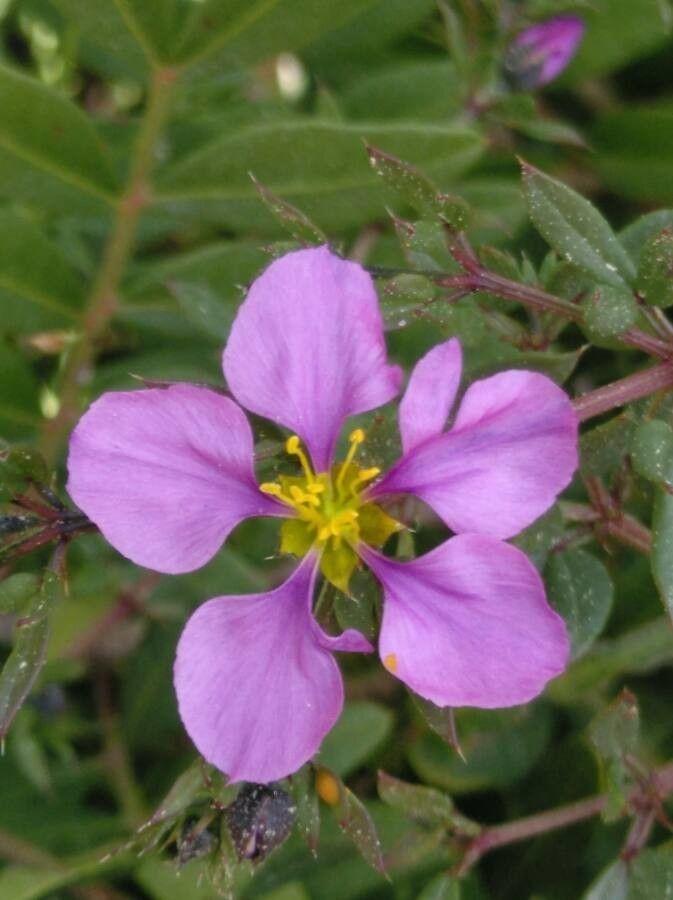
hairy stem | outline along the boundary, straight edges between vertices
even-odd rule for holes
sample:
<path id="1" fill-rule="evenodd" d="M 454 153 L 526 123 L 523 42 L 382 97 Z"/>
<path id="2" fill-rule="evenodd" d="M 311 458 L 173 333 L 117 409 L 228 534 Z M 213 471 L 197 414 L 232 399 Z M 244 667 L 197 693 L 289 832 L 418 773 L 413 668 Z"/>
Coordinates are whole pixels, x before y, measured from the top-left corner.
<path id="1" fill-rule="evenodd" d="M 149 179 L 154 160 L 154 150 L 168 111 L 177 71 L 169 68 L 156 68 L 152 75 L 146 109 L 138 132 L 126 187 L 116 203 L 113 225 L 103 252 L 99 269 L 91 287 L 82 323 L 81 334 L 71 349 L 61 374 L 59 397 L 60 403 L 58 413 L 43 426 L 40 443 L 40 448 L 49 463 L 53 463 L 60 450 L 63 439 L 78 417 L 80 389 L 90 380 L 97 344 L 109 324 L 117 308 L 117 291 L 133 249 L 138 224 L 142 211 L 149 202 L 151 193 Z"/>
<path id="2" fill-rule="evenodd" d="M 673 360 L 663 362 L 648 369 L 641 371 L 582 395 L 574 400 L 574 407 L 580 420 L 584 421 L 605 412 L 633 401 L 650 395 L 662 390 L 673 387 Z"/>
<path id="3" fill-rule="evenodd" d="M 501 825 L 485 827 L 479 835 L 472 840 L 459 867 L 460 874 L 464 874 L 485 855 L 495 849 L 526 840 L 587 820 L 601 813 L 608 804 L 609 799 L 607 794 L 601 794 L 530 816 L 524 817 Z M 673 762 L 669 762 L 654 772 L 649 783 L 644 786 L 638 786 L 633 789 L 629 798 L 629 807 L 643 809 L 655 799 L 665 797 L 673 792 Z"/>

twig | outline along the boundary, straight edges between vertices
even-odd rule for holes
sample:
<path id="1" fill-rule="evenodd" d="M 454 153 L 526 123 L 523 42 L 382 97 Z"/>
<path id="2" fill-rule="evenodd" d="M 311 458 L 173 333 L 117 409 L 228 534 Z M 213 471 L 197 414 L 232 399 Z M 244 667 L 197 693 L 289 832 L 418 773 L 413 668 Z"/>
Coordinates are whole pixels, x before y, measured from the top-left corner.
<path id="1" fill-rule="evenodd" d="M 607 794 L 601 794 L 530 816 L 521 818 L 501 825 L 485 827 L 480 834 L 469 843 L 467 850 L 458 868 L 458 874 L 464 875 L 485 855 L 495 849 L 519 842 L 587 820 L 601 813 L 608 804 L 609 798 Z M 656 799 L 669 795 L 673 790 L 673 762 L 669 762 L 654 772 L 648 785 L 634 788 L 629 797 L 629 807 L 638 809 L 643 814 L 645 810 L 656 806 Z"/>
<path id="2" fill-rule="evenodd" d="M 574 400 L 573 405 L 581 422 L 630 402 L 650 395 L 662 390 L 673 387 L 673 361 L 666 361 L 582 395 Z"/>
<path id="3" fill-rule="evenodd" d="M 90 370 L 96 354 L 96 344 L 107 328 L 117 308 L 117 290 L 132 251 L 141 212 L 150 200 L 151 193 L 148 179 L 153 166 L 155 146 L 166 117 L 178 71 L 171 68 L 155 68 L 152 75 L 146 110 L 139 129 L 126 188 L 117 202 L 114 223 L 102 256 L 101 264 L 91 289 L 82 325 L 82 333 L 67 359 L 62 373 L 59 396 L 60 404 L 57 414 L 43 426 L 39 448 L 49 463 L 54 463 L 63 439 L 76 420 L 79 410 L 79 394 L 82 387 L 90 378 Z"/>

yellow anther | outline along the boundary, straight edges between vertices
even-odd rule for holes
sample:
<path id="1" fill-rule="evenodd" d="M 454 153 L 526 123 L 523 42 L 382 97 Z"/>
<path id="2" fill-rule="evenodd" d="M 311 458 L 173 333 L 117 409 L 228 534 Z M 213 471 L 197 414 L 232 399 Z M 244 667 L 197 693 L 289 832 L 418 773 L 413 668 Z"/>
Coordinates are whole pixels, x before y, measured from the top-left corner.
<path id="1" fill-rule="evenodd" d="M 280 485 L 276 483 L 263 483 L 259 485 L 260 491 L 266 494 L 277 497 L 282 497 L 282 489 Z"/>
<path id="2" fill-rule="evenodd" d="M 292 498 L 297 504 L 307 503 L 315 507 L 320 507 L 320 501 L 318 497 L 311 493 L 301 490 L 297 485 L 291 485 L 289 489 Z"/>
<path id="3" fill-rule="evenodd" d="M 307 486 L 307 490 L 312 494 L 317 494 L 325 492 L 325 485 L 318 482 L 313 483 Z"/>
<path id="4" fill-rule="evenodd" d="M 324 541 L 328 540 L 332 536 L 331 522 L 324 526 L 319 530 L 318 535 L 319 540 Z"/>
<path id="5" fill-rule="evenodd" d="M 361 470 L 358 474 L 356 478 L 352 481 L 349 488 L 352 495 L 356 496 L 361 485 L 370 480 L 376 477 L 380 474 L 381 470 L 379 467 L 370 467 L 372 468 Z"/>
<path id="6" fill-rule="evenodd" d="M 285 448 L 287 453 L 292 455 L 297 453 L 301 446 L 299 437 L 297 435 L 293 435 L 286 440 Z"/>
<path id="7" fill-rule="evenodd" d="M 360 444 L 364 442 L 365 438 L 365 433 L 362 428 L 358 428 L 351 432 L 349 436 L 349 442 L 353 444 Z"/>
<path id="8" fill-rule="evenodd" d="M 297 435 L 293 435 L 287 439 L 285 446 L 286 452 L 290 455 L 294 455 L 298 457 L 309 487 L 315 482 L 315 476 L 307 457 L 302 448 L 300 440 Z"/>

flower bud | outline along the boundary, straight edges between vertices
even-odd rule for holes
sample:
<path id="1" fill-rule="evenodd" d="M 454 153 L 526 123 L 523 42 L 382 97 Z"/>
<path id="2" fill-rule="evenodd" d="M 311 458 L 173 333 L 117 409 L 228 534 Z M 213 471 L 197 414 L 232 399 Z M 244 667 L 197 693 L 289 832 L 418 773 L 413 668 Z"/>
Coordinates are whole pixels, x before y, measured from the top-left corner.
<path id="1" fill-rule="evenodd" d="M 530 90 L 544 86 L 562 73 L 573 57 L 583 37 L 585 25 L 581 18 L 571 15 L 560 15 L 534 25 L 520 32 L 509 45 L 505 61 L 506 73 L 519 89 Z"/>
<path id="2" fill-rule="evenodd" d="M 262 860 L 276 847 L 283 843 L 289 834 L 294 823 L 296 810 L 292 800 L 286 792 L 275 786 L 259 784 L 245 784 L 241 789 L 235 801 L 227 808 L 226 817 L 233 843 L 239 859 Z"/>

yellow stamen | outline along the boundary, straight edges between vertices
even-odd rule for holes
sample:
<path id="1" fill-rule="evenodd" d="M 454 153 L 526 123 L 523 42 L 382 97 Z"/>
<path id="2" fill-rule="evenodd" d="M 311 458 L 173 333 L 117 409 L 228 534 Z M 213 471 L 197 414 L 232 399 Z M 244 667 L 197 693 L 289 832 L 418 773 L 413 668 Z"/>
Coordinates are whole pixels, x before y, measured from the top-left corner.
<path id="1" fill-rule="evenodd" d="M 371 480 L 379 475 L 382 470 L 378 467 L 372 467 L 368 469 L 361 470 L 355 479 L 350 483 L 350 491 L 354 497 L 358 492 L 359 486 Z"/>
<path id="2" fill-rule="evenodd" d="M 343 486 L 343 480 L 349 467 L 353 461 L 358 449 L 359 445 L 363 443 L 365 439 L 365 432 L 359 428 L 351 432 L 349 439 L 350 446 L 346 458 L 340 467 L 336 482 L 337 491 L 341 491 Z"/>
<path id="3" fill-rule="evenodd" d="M 320 507 L 320 500 L 315 494 L 304 491 L 295 485 L 291 485 L 289 489 L 291 496 L 296 503 L 300 504 L 307 503 L 315 507 Z"/>
<path id="4" fill-rule="evenodd" d="M 285 447 L 288 454 L 297 456 L 299 460 L 309 486 L 315 483 L 315 476 L 307 457 L 301 447 L 300 439 L 297 435 L 293 435 L 287 439 Z"/>

